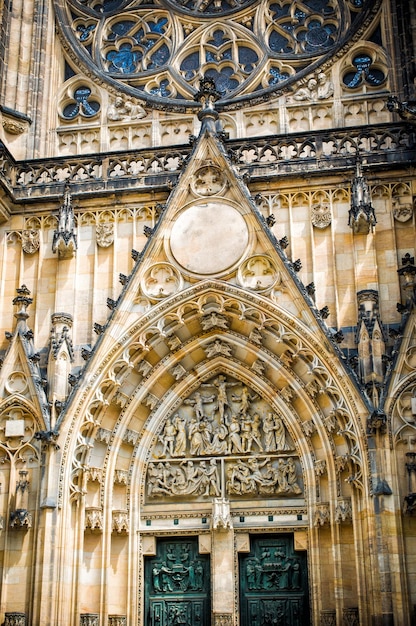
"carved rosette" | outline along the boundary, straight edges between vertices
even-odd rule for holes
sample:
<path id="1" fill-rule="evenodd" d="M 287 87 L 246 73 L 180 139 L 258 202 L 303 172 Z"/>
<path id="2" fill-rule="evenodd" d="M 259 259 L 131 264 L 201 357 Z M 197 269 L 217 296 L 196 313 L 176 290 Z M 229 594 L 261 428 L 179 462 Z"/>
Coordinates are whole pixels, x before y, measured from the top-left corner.
<path id="1" fill-rule="evenodd" d="M 176 293 L 182 288 L 182 277 L 178 270 L 172 265 L 168 263 L 158 263 L 151 266 L 146 272 L 142 280 L 142 289 L 144 294 L 148 297 L 154 300 L 160 300 Z"/>
<path id="2" fill-rule="evenodd" d="M 280 273 L 278 272 L 273 260 L 265 255 L 256 255 L 249 258 L 239 267 L 237 276 L 238 280 L 242 287 L 260 292 L 262 292 L 272 288 L 276 283 L 280 282 Z"/>
<path id="3" fill-rule="evenodd" d="M 10 374 L 5 383 L 5 387 L 8 393 L 11 394 L 17 393 L 22 395 L 26 392 L 28 385 L 27 378 L 24 372 L 20 371 L 15 371 Z"/>
<path id="4" fill-rule="evenodd" d="M 226 184 L 226 179 L 221 169 L 210 162 L 207 162 L 207 164 L 197 170 L 191 181 L 191 188 L 195 195 L 200 196 L 210 196 L 218 194 L 225 190 Z"/>
<path id="5" fill-rule="evenodd" d="M 331 214 L 330 205 L 323 203 L 315 204 L 311 207 L 311 221 L 312 225 L 316 228 L 323 229 L 327 228 L 331 223 Z"/>
<path id="6" fill-rule="evenodd" d="M 33 254 L 39 249 L 40 245 L 40 231 L 36 229 L 26 229 L 22 231 L 22 249 L 25 253 L 29 254 Z"/>

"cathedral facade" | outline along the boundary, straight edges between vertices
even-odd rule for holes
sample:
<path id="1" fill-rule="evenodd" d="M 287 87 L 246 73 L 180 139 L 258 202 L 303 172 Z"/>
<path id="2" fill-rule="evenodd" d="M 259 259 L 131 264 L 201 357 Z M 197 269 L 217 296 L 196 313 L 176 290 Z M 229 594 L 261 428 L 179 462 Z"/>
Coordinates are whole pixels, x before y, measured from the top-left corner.
<path id="1" fill-rule="evenodd" d="M 0 7 L 0 611 L 3 626 L 411 626 L 416 620 L 416 63 L 416 7 L 402 0 L 5 0 Z"/>

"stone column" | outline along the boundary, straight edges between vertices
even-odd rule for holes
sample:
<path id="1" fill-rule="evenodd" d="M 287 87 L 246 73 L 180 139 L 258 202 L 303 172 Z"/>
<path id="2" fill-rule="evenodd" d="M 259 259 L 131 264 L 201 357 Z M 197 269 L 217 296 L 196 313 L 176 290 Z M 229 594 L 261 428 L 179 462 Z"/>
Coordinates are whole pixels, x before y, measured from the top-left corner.
<path id="1" fill-rule="evenodd" d="M 234 535 L 231 518 L 229 501 L 224 498 L 215 498 L 213 505 L 212 540 L 211 548 L 212 566 L 212 600 L 213 626 L 231 626 L 235 621 L 235 614 L 234 591 L 235 587 L 234 572 Z"/>

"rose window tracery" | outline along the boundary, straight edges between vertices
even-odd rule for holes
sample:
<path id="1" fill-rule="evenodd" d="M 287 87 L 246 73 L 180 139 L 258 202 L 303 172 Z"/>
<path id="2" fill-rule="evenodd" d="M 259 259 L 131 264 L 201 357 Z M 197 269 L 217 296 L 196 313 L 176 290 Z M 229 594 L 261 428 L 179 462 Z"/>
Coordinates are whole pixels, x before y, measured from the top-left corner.
<path id="1" fill-rule="evenodd" d="M 195 107 L 194 97 L 198 90 L 201 77 L 205 76 L 213 79 L 221 96 L 220 105 L 225 107 L 243 99 L 266 99 L 277 90 L 290 89 L 295 81 L 306 76 L 337 55 L 342 47 L 346 49 L 367 25 L 372 11 L 374 15 L 380 0 L 260 0 L 156 0 L 148 3 L 140 0 L 56 0 L 56 14 L 65 47 L 75 66 L 129 96 L 146 100 L 153 106 L 175 108 L 185 106 Z M 351 88 L 363 81 L 372 86 L 379 86 L 386 79 L 381 70 L 372 66 L 372 58 L 363 54 L 354 56 L 353 67 L 343 77 L 344 84 Z M 78 107 L 87 109 L 88 101 L 84 100 Z"/>

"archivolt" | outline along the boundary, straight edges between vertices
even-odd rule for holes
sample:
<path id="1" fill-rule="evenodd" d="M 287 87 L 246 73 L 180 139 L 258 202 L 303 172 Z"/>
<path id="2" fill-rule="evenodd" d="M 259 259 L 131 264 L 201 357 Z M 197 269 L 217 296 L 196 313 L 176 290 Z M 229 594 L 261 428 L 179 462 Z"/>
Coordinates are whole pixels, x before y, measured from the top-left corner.
<path id="1" fill-rule="evenodd" d="M 119 451 L 130 445 L 129 484 L 142 485 L 149 452 L 169 415 L 205 381 L 221 372 L 240 380 L 252 388 L 282 415 L 303 462 L 306 482 L 313 487 L 311 501 L 315 501 L 320 476 L 324 473 L 338 498 L 350 484 L 366 491 L 369 486 L 368 458 L 363 423 L 369 412 L 350 381 L 346 382 L 347 374 L 324 333 L 305 305 L 305 319 L 309 316 L 308 325 L 262 296 L 219 282 L 206 281 L 156 305 L 122 334 L 109 350 L 110 341 L 102 343 L 87 365 L 85 381 L 91 381 L 71 402 L 74 418 L 69 427 L 63 458 L 63 473 L 68 468 L 65 481 L 75 499 L 85 493 L 89 470 L 94 458 L 100 458 L 103 469 L 102 498 L 106 481 L 112 484 Z M 115 327 L 107 329 L 113 338 Z"/>

